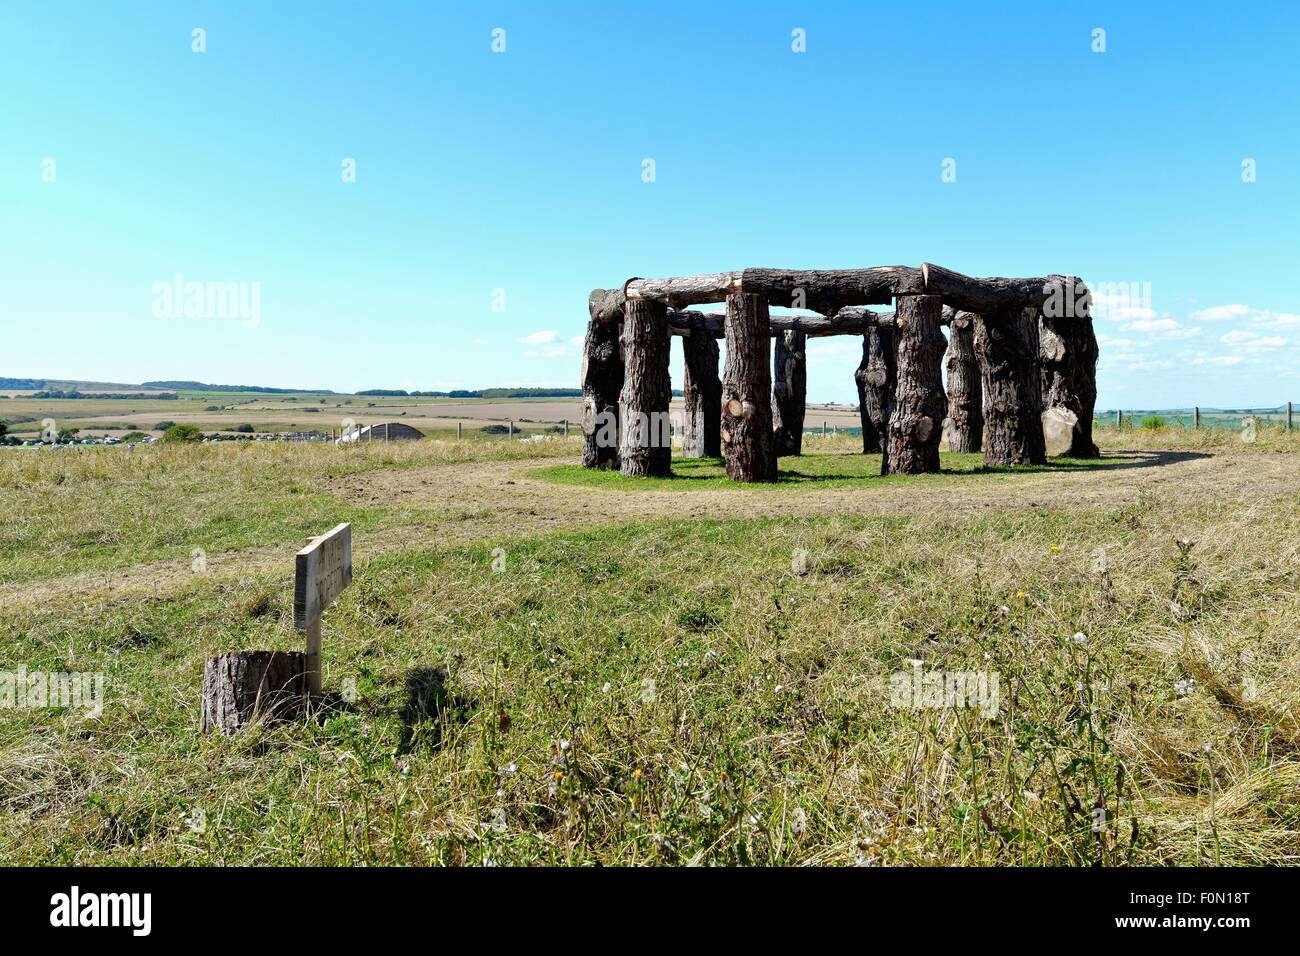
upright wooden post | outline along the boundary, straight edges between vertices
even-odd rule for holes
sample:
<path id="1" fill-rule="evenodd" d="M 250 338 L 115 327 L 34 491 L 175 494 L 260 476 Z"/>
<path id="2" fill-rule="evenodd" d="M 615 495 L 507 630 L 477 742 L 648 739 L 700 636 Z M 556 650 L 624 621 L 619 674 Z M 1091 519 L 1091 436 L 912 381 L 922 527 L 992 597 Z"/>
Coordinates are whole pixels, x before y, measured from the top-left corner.
<path id="1" fill-rule="evenodd" d="M 1056 286 L 1061 291 L 1047 300 L 1038 314 L 1039 362 L 1041 385 L 1041 411 L 1044 417 L 1044 431 L 1050 433 L 1051 454 L 1080 458 L 1095 458 L 1101 455 L 1091 435 L 1096 397 L 1096 369 L 1099 352 L 1090 313 L 1091 293 L 1081 282 L 1063 281 Z"/>
<path id="2" fill-rule="evenodd" d="M 1122 422 L 1122 411 L 1117 409 L 1115 416 L 1115 425 L 1116 429 L 1121 428 Z"/>
<path id="3" fill-rule="evenodd" d="M 508 438 L 513 438 L 513 421 L 508 419 Z"/>
<path id="4" fill-rule="evenodd" d="M 594 295 L 588 306 L 593 316 L 588 324 L 584 347 L 582 367 L 583 413 L 582 426 L 584 441 L 582 464 L 588 468 L 617 468 L 619 451 L 619 400 L 624 381 L 624 370 L 618 323 L 614 321 L 597 321 L 596 316 L 604 300 Z"/>
<path id="5" fill-rule="evenodd" d="M 799 331 L 786 331 L 775 334 L 772 405 L 775 453 L 779 455 L 800 455 L 804 426 L 806 395 L 806 334 Z"/>
<path id="6" fill-rule="evenodd" d="M 634 300 L 626 302 L 622 340 L 625 359 L 625 371 L 620 403 L 621 437 L 619 453 L 621 474 L 632 476 L 667 476 L 671 470 L 671 437 L 669 423 L 671 388 L 669 369 L 670 336 L 665 305 L 654 300 Z"/>
<path id="7" fill-rule="evenodd" d="M 457 439 L 459 442 L 462 438 L 462 424 L 459 420 L 456 425 L 457 433 Z"/>
<path id="8" fill-rule="evenodd" d="M 896 298 L 897 350 L 897 386 L 885 442 L 882 475 L 939 472 L 939 445 L 946 404 L 941 374 L 941 362 L 946 342 L 940 328 L 943 301 L 936 295 L 909 295 Z"/>
<path id="9" fill-rule="evenodd" d="M 344 522 L 326 534 L 309 540 L 306 546 L 297 553 L 295 571 L 294 614 L 295 627 L 306 632 L 305 678 L 308 694 L 318 694 L 321 688 L 320 650 L 321 646 L 321 614 L 352 581 L 351 525 Z"/>
<path id="10" fill-rule="evenodd" d="M 1200 415 L 1199 406 L 1193 406 L 1193 430 L 1199 429 L 1200 425 Z"/>
<path id="11" fill-rule="evenodd" d="M 949 324 L 950 333 L 945 357 L 946 379 L 947 418 L 950 422 L 949 450 L 953 452 L 972 453 L 981 451 L 984 430 L 982 383 L 974 347 L 974 314 L 957 310 Z"/>
<path id="12" fill-rule="evenodd" d="M 873 324 L 864 330 L 862 360 L 855 373 L 855 380 L 858 395 L 864 454 L 881 452 L 893 404 L 897 381 L 896 376 L 895 331 L 894 326 Z"/>
<path id="13" fill-rule="evenodd" d="M 384 441 L 385 443 L 389 442 L 390 438 L 389 423 L 385 421 L 384 426 Z"/>
<path id="14" fill-rule="evenodd" d="M 563 437 L 568 438 L 569 423 L 567 419 L 563 419 Z"/>
<path id="15" fill-rule="evenodd" d="M 1288 432 L 1292 430 L 1293 426 L 1293 413 L 1292 402 L 1288 401 L 1286 404 L 1286 428 Z"/>
<path id="16" fill-rule="evenodd" d="M 719 375 L 719 350 L 716 338 L 706 331 L 697 328 L 682 338 L 684 363 L 683 398 L 684 402 L 683 455 L 688 458 L 721 457 L 721 381 Z"/>
<path id="17" fill-rule="evenodd" d="M 976 316 L 974 341 L 981 368 L 986 396 L 985 415 L 984 462 L 986 466 L 1014 466 L 1046 463 L 1046 453 L 1041 415 L 1041 389 L 1038 365 L 1038 308 L 1015 306 Z"/>
<path id="18" fill-rule="evenodd" d="M 764 482 L 777 480 L 777 465 L 771 411 L 770 317 L 766 299 L 755 294 L 733 293 L 727 296 L 724 324 L 726 344 L 726 368 L 723 380 L 721 442 L 728 478 L 744 482 Z"/>

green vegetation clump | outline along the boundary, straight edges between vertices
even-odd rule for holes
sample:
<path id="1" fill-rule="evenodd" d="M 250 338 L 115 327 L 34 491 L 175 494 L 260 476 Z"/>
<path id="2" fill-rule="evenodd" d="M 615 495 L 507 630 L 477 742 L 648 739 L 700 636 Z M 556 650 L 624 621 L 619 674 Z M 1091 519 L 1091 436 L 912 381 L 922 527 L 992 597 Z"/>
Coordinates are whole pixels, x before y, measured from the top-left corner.
<path id="1" fill-rule="evenodd" d="M 194 425 L 188 424 L 175 424 L 165 430 L 161 440 L 172 443 L 187 442 L 196 442 L 202 439 L 203 433 L 201 429 Z"/>
<path id="2" fill-rule="evenodd" d="M 1164 419 L 1158 415 L 1148 415 L 1141 420 L 1141 427 L 1146 430 L 1153 431 L 1159 431 L 1165 427 Z"/>
<path id="3" fill-rule="evenodd" d="M 174 426 L 176 423 L 170 420 L 166 420 L 157 423 L 153 426 L 153 430 L 158 431 L 166 431 Z"/>
<path id="4" fill-rule="evenodd" d="M 253 433 L 255 430 L 253 425 L 249 423 L 242 423 L 226 430 L 230 432 L 245 433 Z"/>

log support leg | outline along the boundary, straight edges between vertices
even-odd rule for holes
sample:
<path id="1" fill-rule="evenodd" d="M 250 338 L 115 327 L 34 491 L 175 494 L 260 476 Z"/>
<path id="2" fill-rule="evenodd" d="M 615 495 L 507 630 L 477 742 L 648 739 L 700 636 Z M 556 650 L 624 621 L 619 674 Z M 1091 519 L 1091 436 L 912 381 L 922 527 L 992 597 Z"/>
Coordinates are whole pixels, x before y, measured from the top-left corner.
<path id="1" fill-rule="evenodd" d="M 945 360 L 949 451 L 971 453 L 981 451 L 984 430 L 982 384 L 978 362 L 974 349 L 974 316 L 971 312 L 955 312 L 949 326 L 949 339 Z"/>
<path id="2" fill-rule="evenodd" d="M 919 474 L 939 471 L 939 445 L 946 404 L 941 374 L 941 364 L 945 342 L 940 326 L 943 302 L 938 295 L 899 296 L 896 301 L 897 348 L 897 385 L 886 437 L 882 474 Z"/>
<path id="3" fill-rule="evenodd" d="M 767 301 L 759 295 L 739 293 L 727 296 L 725 317 L 726 367 L 723 383 L 721 440 L 727 475 L 733 480 L 747 482 L 775 481 L 777 473 L 770 398 L 771 390 L 770 320 Z"/>
<path id="4" fill-rule="evenodd" d="M 1048 308 L 1038 314 L 1039 349 L 1043 426 L 1048 454 L 1082 458 L 1097 458 L 1100 454 L 1091 434 L 1096 397 L 1096 366 L 1099 352 L 1090 314 L 1090 293 L 1079 295 L 1072 291 L 1063 299 L 1072 306 L 1067 310 Z"/>
<path id="5" fill-rule="evenodd" d="M 584 437 L 582 463 L 587 468 L 617 468 L 619 451 L 619 401 L 624 378 L 624 368 L 619 338 L 618 322 L 599 322 L 593 319 L 588 324 L 584 346 L 582 372 L 583 406 L 582 426 Z"/>
<path id="6" fill-rule="evenodd" d="M 774 441 L 777 455 L 796 456 L 801 454 L 806 402 L 806 334 L 798 331 L 778 332 L 774 337 L 775 342 L 772 405 L 774 428 Z"/>
<path id="7" fill-rule="evenodd" d="M 683 456 L 688 458 L 721 457 L 721 381 L 719 375 L 719 350 L 716 338 L 710 333 L 700 330 L 695 330 L 682 338 L 684 357 L 684 371 L 683 392 L 685 408 L 683 426 Z"/>
<path id="8" fill-rule="evenodd" d="M 671 469 L 671 450 L 669 353 L 670 341 L 666 305 L 651 300 L 634 300 L 626 303 L 622 337 L 625 361 L 623 386 L 620 403 L 621 437 L 619 455 L 621 473 L 630 476 L 667 476 Z"/>
<path id="9" fill-rule="evenodd" d="M 986 399 L 985 409 L 984 461 L 986 466 L 1014 466 L 1045 463 L 1046 457 L 1041 415 L 1041 390 L 1038 363 L 1038 328 L 1036 308 L 1014 307 L 975 317 L 974 346 L 980 364 Z"/>
<path id="10" fill-rule="evenodd" d="M 883 444 L 893 403 L 897 381 L 896 376 L 895 331 L 892 326 L 869 325 L 864 334 L 862 361 L 855 374 L 859 402 L 864 454 L 883 452 Z"/>

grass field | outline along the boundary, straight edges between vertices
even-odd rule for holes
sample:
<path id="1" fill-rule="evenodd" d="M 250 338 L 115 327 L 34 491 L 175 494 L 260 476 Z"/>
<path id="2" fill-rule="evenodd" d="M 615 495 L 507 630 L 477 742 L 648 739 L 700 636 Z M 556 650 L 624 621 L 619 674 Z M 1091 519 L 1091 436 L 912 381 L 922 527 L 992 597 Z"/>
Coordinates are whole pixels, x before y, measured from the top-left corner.
<path id="1" fill-rule="evenodd" d="M 1103 461 L 984 473 L 974 456 L 945 456 L 943 475 L 879 479 L 879 458 L 854 454 L 851 439 L 811 437 L 775 487 L 732 486 L 714 461 L 676 462 L 674 479 L 638 481 L 576 468 L 577 442 L 440 441 L 345 448 L 280 444 L 0 452 L 0 670 L 102 672 L 105 711 L 0 708 L 0 863 L 531 864 L 1292 864 L 1300 859 L 1300 437 L 1268 428 L 1248 447 L 1234 433 L 1102 431 Z M 230 740 L 197 732 L 202 661 L 223 650 L 300 647 L 291 612 L 292 557 L 304 538 L 346 519 L 354 524 L 356 578 L 324 621 L 325 702 L 310 720 L 260 726 Z M 997 675 L 997 707 L 899 706 L 891 682 L 916 670 Z"/>
<path id="2" fill-rule="evenodd" d="M 244 423 L 260 433 L 342 429 L 346 423 L 367 424 L 399 420 L 435 438 L 455 438 L 457 422 L 472 432 L 488 424 L 515 421 L 517 433 L 531 434 L 545 432 L 558 423 L 582 421 L 581 398 L 567 397 L 450 399 L 446 398 L 303 393 L 282 394 L 183 390 L 173 399 L 42 399 L 23 393 L 0 394 L 0 420 L 9 421 L 9 432 L 20 438 L 37 439 L 45 419 L 53 419 L 59 428 L 77 428 L 84 437 L 95 435 L 121 436 L 133 430 L 162 434 L 156 424 L 170 422 L 195 425 L 209 433 L 227 432 Z M 846 427 L 859 424 L 857 412 L 842 406 L 835 408 L 810 407 L 810 426 Z"/>

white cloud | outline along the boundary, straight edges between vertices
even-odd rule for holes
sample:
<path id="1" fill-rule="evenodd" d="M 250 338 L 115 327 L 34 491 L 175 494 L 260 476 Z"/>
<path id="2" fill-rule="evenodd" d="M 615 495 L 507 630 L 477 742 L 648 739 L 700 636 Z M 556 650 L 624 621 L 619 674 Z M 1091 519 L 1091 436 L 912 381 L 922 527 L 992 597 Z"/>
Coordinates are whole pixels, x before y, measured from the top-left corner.
<path id="1" fill-rule="evenodd" d="M 1219 341 L 1225 344 L 1237 344 L 1249 341 L 1258 337 L 1255 333 L 1243 330 L 1234 330 L 1221 336 Z"/>
<path id="2" fill-rule="evenodd" d="M 553 342 L 558 339 L 559 335 L 557 330 L 552 329 L 532 333 L 523 337 L 518 340 L 521 344 L 532 345 L 539 345 Z"/>
<path id="3" fill-rule="evenodd" d="M 1243 304 L 1229 304 L 1227 305 L 1216 306 L 1192 312 L 1189 316 L 1190 321 L 1207 321 L 1207 322 L 1236 320 L 1251 314 L 1254 310 Z"/>
<path id="4" fill-rule="evenodd" d="M 1167 317 L 1158 318 L 1144 318 L 1129 322 L 1122 326 L 1123 331 L 1145 334 L 1158 339 L 1183 339 L 1195 337 L 1201 334 L 1201 329 L 1185 327 L 1175 320 Z"/>

